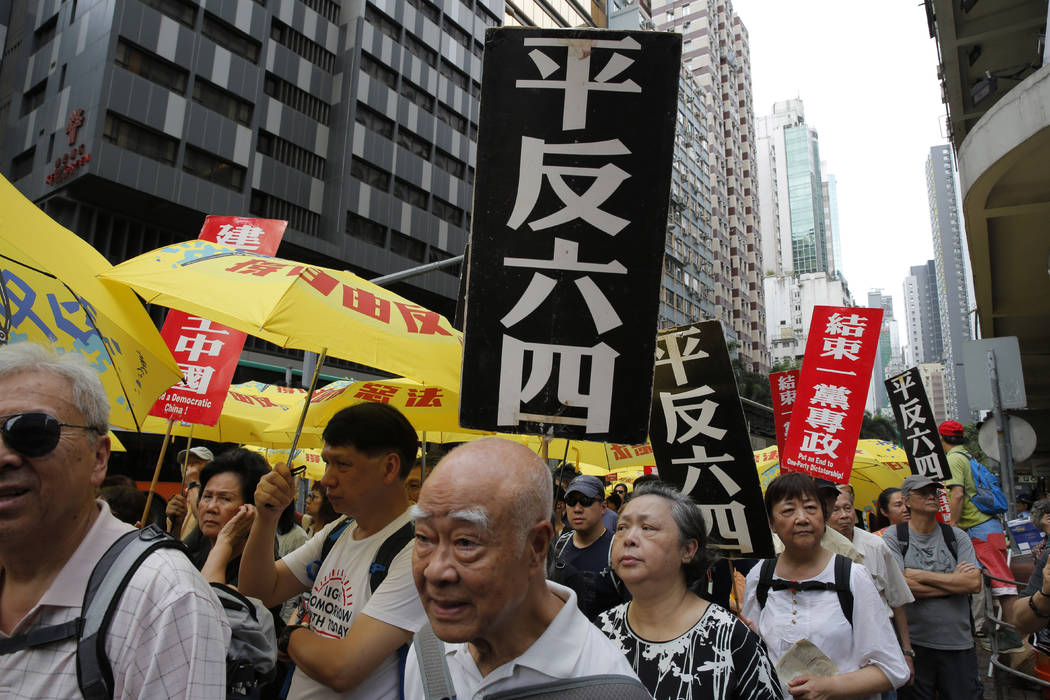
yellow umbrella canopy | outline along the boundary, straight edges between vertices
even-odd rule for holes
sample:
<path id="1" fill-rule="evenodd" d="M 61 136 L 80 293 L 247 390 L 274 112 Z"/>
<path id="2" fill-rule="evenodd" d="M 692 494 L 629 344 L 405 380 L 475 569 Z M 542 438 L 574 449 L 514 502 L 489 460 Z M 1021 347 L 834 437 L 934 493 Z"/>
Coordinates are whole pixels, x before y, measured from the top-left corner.
<path id="1" fill-rule="evenodd" d="M 192 435 L 192 439 L 219 442 L 249 443 L 270 447 L 290 446 L 292 435 L 276 432 L 265 433 L 270 425 L 287 414 L 295 414 L 305 395 L 305 389 L 275 386 L 253 381 L 230 386 L 219 419 L 215 426 L 192 425 L 184 422 L 175 422 L 171 434 L 182 436 Z M 166 420 L 151 415 L 144 423 L 143 432 L 163 434 L 166 430 Z"/>
<path id="2" fill-rule="evenodd" d="M 565 459 L 573 465 L 587 464 L 594 468 L 602 468 L 605 474 L 622 470 L 627 471 L 632 467 L 655 466 L 651 445 L 625 445 L 577 440 L 569 440 L 567 445 L 565 439 L 558 438 L 548 441 L 548 459 Z M 504 435 L 509 439 L 520 441 L 535 451 L 539 452 L 543 438 L 535 435 Z"/>
<path id="3" fill-rule="evenodd" d="M 121 428 L 137 429 L 160 394 L 182 378 L 181 371 L 146 311 L 132 292 L 118 284 L 98 279 L 96 275 L 112 268 L 103 256 L 77 235 L 59 225 L 28 200 L 4 178 L 0 180 L 0 344 L 29 341 L 52 347 L 59 352 L 75 352 L 83 355 L 99 375 L 109 397 L 111 408 L 110 424 Z"/>
<path id="4" fill-rule="evenodd" d="M 101 277 L 129 285 L 147 301 L 172 307 L 243 331 L 281 346 L 326 353 L 439 386 L 458 387 L 462 349 L 461 335 L 443 317 L 348 272 L 302 264 L 298 262 L 243 253 L 215 243 L 195 240 L 158 249 L 117 265 Z"/>
<path id="5" fill-rule="evenodd" d="M 880 440 L 866 439 L 858 441 L 850 482 L 853 487 L 855 496 L 855 508 L 866 512 L 874 511 L 879 493 L 886 488 L 899 487 L 904 478 L 911 473 L 906 454 L 902 448 L 892 443 Z M 763 491 L 780 472 L 779 457 L 776 445 L 755 452 L 756 463 Z"/>
<path id="6" fill-rule="evenodd" d="M 297 449 L 291 463 L 292 469 L 303 469 L 305 477 L 315 481 L 320 479 L 324 476 L 325 465 L 321 458 L 321 451 L 317 449 Z M 257 445 L 245 445 L 245 448 L 262 454 L 272 468 L 288 462 L 290 449 L 270 448 Z"/>
<path id="7" fill-rule="evenodd" d="M 417 431 L 426 432 L 428 442 L 448 442 L 461 441 L 467 435 L 480 436 L 486 434 L 460 427 L 458 421 L 459 397 L 457 392 L 443 387 L 425 385 L 410 379 L 401 378 L 391 380 L 354 382 L 341 380 L 327 384 L 316 391 L 310 402 L 300 441 L 300 445 L 316 447 L 321 445 L 321 433 L 334 414 L 345 407 L 368 401 L 386 403 L 401 411 Z M 272 439 L 279 435 L 293 433 L 300 414 L 297 410 L 281 417 L 271 425 L 267 437 Z"/>

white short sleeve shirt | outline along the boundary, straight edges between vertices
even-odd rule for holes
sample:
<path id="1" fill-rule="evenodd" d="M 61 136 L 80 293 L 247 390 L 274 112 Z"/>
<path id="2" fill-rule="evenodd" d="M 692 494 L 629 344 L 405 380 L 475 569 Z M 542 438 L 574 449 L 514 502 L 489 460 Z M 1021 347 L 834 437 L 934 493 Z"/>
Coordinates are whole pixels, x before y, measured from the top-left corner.
<path id="1" fill-rule="evenodd" d="M 479 700 L 489 694 L 567 678 L 609 674 L 638 678 L 620 650 L 579 611 L 574 591 L 547 580 L 548 589 L 565 602 L 562 608 L 542 635 L 520 656 L 495 669 L 483 678 L 466 644 L 445 644 L 445 656 L 458 700 Z M 414 646 L 409 652 L 405 672 L 405 700 L 425 700 L 417 657 Z"/>
<path id="2" fill-rule="evenodd" d="M 410 542 L 392 561 L 387 576 L 373 594 L 370 589 L 370 568 L 382 543 L 410 520 L 407 510 L 377 533 L 360 540 L 353 539 L 357 524 L 352 522 L 335 543 L 313 582 L 307 571 L 310 564 L 319 559 L 324 542 L 330 532 L 341 520 L 329 524 L 302 546 L 282 559 L 291 572 L 306 586 L 310 628 L 315 633 L 331 639 L 341 639 L 347 635 L 358 616 L 362 614 L 412 633 L 424 626 L 426 617 L 412 578 L 411 561 L 414 543 Z M 351 691 L 340 693 L 316 681 L 297 667 L 287 696 L 292 700 L 398 700 L 400 679 L 398 654 L 390 654 L 371 675 Z"/>
<path id="3" fill-rule="evenodd" d="M 855 527 L 854 531 L 853 544 L 864 557 L 863 564 L 870 572 L 881 598 L 888 608 L 895 608 L 913 602 L 914 598 L 900 568 L 898 567 L 888 546 L 882 537 Z"/>
<path id="4" fill-rule="evenodd" d="M 169 698 L 210 700 L 225 697 L 226 655 L 231 632 L 221 605 L 211 588 L 182 552 L 164 548 L 151 554 L 136 571 L 119 602 L 106 637 L 105 651 L 114 675 L 114 698 Z M 13 631 L 15 636 L 43 626 L 63 623 L 78 618 L 90 572 L 109 547 L 132 527 L 114 518 L 105 502 L 99 501 L 100 513 L 88 533 L 37 604 Z M 40 699 L 81 697 L 76 675 L 75 640 L 55 645 L 30 649 L 3 656 L 0 665 L 0 697 L 19 697 Z"/>

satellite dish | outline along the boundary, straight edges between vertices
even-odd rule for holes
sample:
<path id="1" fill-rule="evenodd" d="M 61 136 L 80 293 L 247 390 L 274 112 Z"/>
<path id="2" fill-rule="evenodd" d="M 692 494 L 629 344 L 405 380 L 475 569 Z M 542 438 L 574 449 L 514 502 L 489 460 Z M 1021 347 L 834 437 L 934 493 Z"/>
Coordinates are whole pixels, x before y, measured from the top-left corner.
<path id="1" fill-rule="evenodd" d="M 1016 462 L 1024 461 L 1034 453 L 1037 441 L 1036 433 L 1031 425 L 1025 419 L 1015 416 L 1010 416 L 1008 420 L 1012 459 Z M 979 444 L 983 451 L 995 460 L 999 461 L 999 447 L 995 419 L 989 419 L 981 426 L 978 436 Z"/>

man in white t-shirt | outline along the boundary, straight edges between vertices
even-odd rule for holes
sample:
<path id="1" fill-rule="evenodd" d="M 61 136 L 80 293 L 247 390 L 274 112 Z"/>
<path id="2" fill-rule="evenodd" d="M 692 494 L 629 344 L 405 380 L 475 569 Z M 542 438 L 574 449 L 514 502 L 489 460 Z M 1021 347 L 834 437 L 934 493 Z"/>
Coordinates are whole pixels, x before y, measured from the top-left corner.
<path id="1" fill-rule="evenodd" d="M 446 643 L 444 651 L 457 699 L 467 700 L 526 686 L 580 676 L 611 674 L 637 678 L 621 652 L 579 611 L 573 591 L 545 580 L 546 553 L 552 538 L 552 480 L 544 461 L 524 446 L 499 438 L 487 438 L 463 445 L 449 453 L 425 481 L 417 504 L 410 509 L 417 529 L 412 572 L 434 634 Z M 418 661 L 414 651 L 409 653 L 405 673 L 405 698 L 411 700 L 424 698 Z"/>
<path id="2" fill-rule="evenodd" d="M 40 346 L 26 342 L 0 347 L 0 641 L 15 648 L 46 628 L 80 620 L 86 587 L 93 569 L 112 544 L 134 528 L 117 520 L 104 502 L 95 500 L 94 488 L 105 478 L 110 450 L 108 433 L 109 401 L 96 372 L 75 352 L 59 356 Z M 231 633 L 220 603 L 205 580 L 182 552 L 170 548 L 154 551 L 138 566 L 118 601 L 104 642 L 105 657 L 112 669 L 112 698 L 172 698 L 209 700 L 226 696 L 226 652 Z M 0 654 L 0 696 L 20 698 L 80 698 L 76 652 L 81 625 L 75 625 L 64 640 Z"/>
<path id="3" fill-rule="evenodd" d="M 914 677 L 914 652 L 911 647 L 905 606 L 915 600 L 901 571 L 883 538 L 855 526 L 854 499 L 852 488 L 840 485 L 839 494 L 831 512 L 828 525 L 851 541 L 853 545 L 862 555 L 865 568 L 870 572 L 881 599 L 886 606 L 886 614 L 891 618 L 912 677 Z M 895 697 L 891 690 L 883 696 Z"/>
<path id="4" fill-rule="evenodd" d="M 295 494 L 294 478 L 284 464 L 262 479 L 255 495 L 257 514 L 242 555 L 239 583 L 242 592 L 262 599 L 270 607 L 308 590 L 309 625 L 290 625 L 279 640 L 279 648 L 297 665 L 287 697 L 292 700 L 327 700 L 339 698 L 358 700 L 397 700 L 400 691 L 399 653 L 404 653 L 413 635 L 426 621 L 411 578 L 411 541 L 393 558 L 385 578 L 375 591 L 371 591 L 369 570 L 385 540 L 410 522 L 404 481 L 414 462 L 417 449 L 416 432 L 400 412 L 384 403 L 362 403 L 339 411 L 324 428 L 322 458 L 327 465 L 321 482 L 334 509 L 354 519 L 319 564 L 325 540 L 340 521 L 328 525 L 301 547 L 275 563 L 272 546 L 280 514 Z"/>

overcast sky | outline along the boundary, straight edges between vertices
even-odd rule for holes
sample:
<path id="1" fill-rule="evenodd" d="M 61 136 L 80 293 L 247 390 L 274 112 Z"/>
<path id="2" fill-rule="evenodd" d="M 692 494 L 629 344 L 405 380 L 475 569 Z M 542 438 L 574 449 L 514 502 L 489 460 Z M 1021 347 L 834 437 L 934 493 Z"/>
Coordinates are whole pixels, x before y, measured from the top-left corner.
<path id="1" fill-rule="evenodd" d="M 924 8 L 919 0 L 881 0 L 873 4 L 847 0 L 732 0 L 733 6 L 749 32 L 755 116 L 771 113 L 773 102 L 797 97 L 803 99 L 807 124 L 819 132 L 821 158 L 837 179 L 840 233 L 846 279 L 858 305 L 866 305 L 868 290 L 880 288 L 894 296 L 894 314 L 902 330 L 904 316 L 902 284 L 910 266 L 924 264 L 933 254 L 925 178 L 925 161 L 931 146 L 947 143 L 944 106 L 940 101 L 935 40 L 929 38 Z"/>

